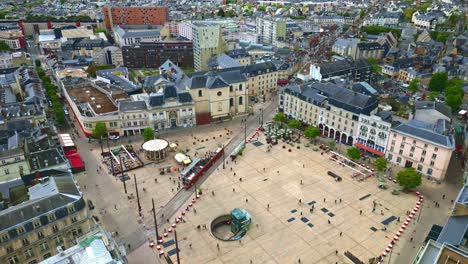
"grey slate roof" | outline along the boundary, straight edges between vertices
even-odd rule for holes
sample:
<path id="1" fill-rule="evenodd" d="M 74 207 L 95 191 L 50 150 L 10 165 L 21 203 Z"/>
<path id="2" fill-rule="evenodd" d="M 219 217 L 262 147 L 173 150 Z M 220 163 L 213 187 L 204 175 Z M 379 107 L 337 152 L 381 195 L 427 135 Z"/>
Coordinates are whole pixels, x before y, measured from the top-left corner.
<path id="1" fill-rule="evenodd" d="M 450 118 L 452 117 L 451 108 L 446 105 L 445 104 L 433 101 L 417 101 L 415 105 L 415 108 L 416 110 L 421 109 L 432 109 L 437 111 L 446 116 Z"/>
<path id="2" fill-rule="evenodd" d="M 62 176 L 54 176 L 55 182 L 55 188 L 56 190 L 49 195 L 45 194 L 45 196 L 41 198 L 27 201 L 15 206 L 13 206 L 0 212 L 0 230 L 5 230 L 12 227 L 34 219 L 54 211 L 56 212 L 69 204 L 80 200 L 82 197 L 75 183 L 71 174 L 67 173 Z"/>
<path id="3" fill-rule="evenodd" d="M 448 243 L 455 246 L 459 246 L 464 239 L 465 235 L 468 230 L 468 215 L 463 216 L 451 216 L 442 230 L 436 242 L 443 243 Z"/>
<path id="4" fill-rule="evenodd" d="M 119 103 L 119 111 L 125 112 L 128 111 L 141 111 L 146 110 L 146 105 L 145 101 L 123 101 Z"/>
<path id="5" fill-rule="evenodd" d="M 427 141 L 440 146 L 451 149 L 454 149 L 454 140 L 452 136 L 448 136 L 437 133 L 430 129 L 430 125 L 425 128 L 421 125 L 422 121 L 413 120 L 405 124 L 401 124 L 393 129 L 394 130 L 406 135 L 418 138 L 422 140 Z"/>
<path id="6" fill-rule="evenodd" d="M 464 185 L 460 191 L 457 197 L 456 202 L 463 205 L 468 206 L 468 185 Z"/>

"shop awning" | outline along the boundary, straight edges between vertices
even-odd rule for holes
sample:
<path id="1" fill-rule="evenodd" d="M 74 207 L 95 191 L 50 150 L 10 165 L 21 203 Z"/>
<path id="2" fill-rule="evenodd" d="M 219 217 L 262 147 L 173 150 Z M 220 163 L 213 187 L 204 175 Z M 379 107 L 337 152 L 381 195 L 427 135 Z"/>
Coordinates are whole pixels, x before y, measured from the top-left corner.
<path id="1" fill-rule="evenodd" d="M 383 153 L 366 146 L 359 143 L 355 143 L 355 147 L 356 146 L 362 149 L 382 157 L 386 155 Z"/>

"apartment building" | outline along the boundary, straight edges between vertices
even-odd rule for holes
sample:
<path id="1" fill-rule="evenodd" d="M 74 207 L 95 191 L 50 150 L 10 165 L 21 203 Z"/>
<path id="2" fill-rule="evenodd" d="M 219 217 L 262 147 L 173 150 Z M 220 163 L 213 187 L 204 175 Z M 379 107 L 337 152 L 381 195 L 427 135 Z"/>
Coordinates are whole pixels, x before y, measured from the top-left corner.
<path id="1" fill-rule="evenodd" d="M 387 148 L 387 160 L 394 164 L 404 167 L 413 167 L 421 174 L 437 180 L 444 180 L 452 153 L 455 148 L 455 143 L 453 137 L 449 135 L 445 135 L 444 132 L 438 131 L 437 127 L 418 120 L 413 120 L 406 124 L 402 124 L 392 129 L 392 131 Z"/>
<path id="2" fill-rule="evenodd" d="M 124 136 L 131 135 L 135 135 L 142 134 L 144 129 L 148 126 L 148 122 L 147 109 L 145 101 L 120 101 L 119 104 L 119 113 L 121 121 L 121 126 Z"/>
<path id="3" fill-rule="evenodd" d="M 248 78 L 242 73 L 241 69 L 227 69 L 226 71 L 201 73 L 196 73 L 185 83 L 186 89 L 188 89 L 195 104 L 196 116 L 196 124 L 206 124 L 212 121 L 230 118 L 236 115 L 248 113 Z"/>
<path id="4" fill-rule="evenodd" d="M 244 73 L 248 80 L 249 96 L 263 96 L 268 92 L 277 91 L 278 71 L 275 65 L 271 62 L 264 62 L 262 63 L 251 64 L 246 66 L 242 69 L 243 75 Z"/>
<path id="5" fill-rule="evenodd" d="M 372 14 L 366 17 L 363 22 L 364 26 L 369 26 L 373 25 L 382 26 L 396 26 L 399 24 L 399 20 L 402 14 L 403 13 L 397 12 L 388 12 L 382 11 L 375 14 Z"/>
<path id="6" fill-rule="evenodd" d="M 440 103 L 420 101 L 415 106 L 415 112 L 414 119 L 405 124 L 401 124 L 393 128 L 387 147 L 387 151 L 386 155 L 388 160 L 393 163 L 405 167 L 413 167 L 423 175 L 441 181 L 445 178 L 452 153 L 455 148 L 455 141 L 452 134 L 451 127 L 451 112 L 450 108 Z"/>
<path id="7" fill-rule="evenodd" d="M 286 37 L 286 20 L 283 18 L 272 17 L 266 16 L 268 17 L 256 17 L 256 32 L 258 36 L 260 43 L 276 45 L 277 41 L 284 41 Z"/>
<path id="8" fill-rule="evenodd" d="M 418 72 L 412 68 L 404 68 L 406 69 L 401 69 L 398 71 L 398 75 L 397 77 L 399 81 L 403 82 L 408 84 L 409 83 L 413 80 L 417 78 L 418 74 Z"/>
<path id="9" fill-rule="evenodd" d="M 359 117 L 358 129 L 356 131 L 355 135 L 356 141 L 354 145 L 358 147 L 363 150 L 379 156 L 385 156 L 388 140 L 390 136 L 391 130 L 391 113 L 385 112 L 380 112 L 373 115 L 368 115 L 360 114 Z"/>
<path id="10" fill-rule="evenodd" d="M 157 68 L 167 60 L 177 61 L 179 66 L 193 68 L 194 64 L 194 50 L 193 43 L 189 41 L 160 41 L 158 42 L 143 42 L 138 45 L 126 46 L 122 47 L 123 59 L 124 65 L 129 68 Z"/>
<path id="11" fill-rule="evenodd" d="M 188 40 L 193 40 L 193 36 L 192 23 L 189 21 L 185 21 L 178 23 L 178 29 L 177 27 L 178 35 L 178 36 L 182 37 Z"/>
<path id="12" fill-rule="evenodd" d="M 128 7 L 122 6 L 105 6 L 102 10 L 103 15 L 104 19 L 104 23 L 107 30 L 111 31 L 116 25 L 163 25 L 169 20 L 168 9 L 167 7 L 159 6 L 152 7 L 132 6 Z"/>
<path id="13" fill-rule="evenodd" d="M 23 33 L 22 32 L 20 28 L 16 25 L 4 25 L 0 26 L 0 41 L 4 41 L 12 50 L 16 50 L 26 48 L 26 44 Z"/>
<path id="14" fill-rule="evenodd" d="M 356 60 L 356 59 L 360 59 L 364 58 L 365 59 L 370 58 L 374 58 L 378 60 L 382 59 L 382 58 L 384 54 L 384 46 L 376 42 L 361 42 L 356 45 L 354 54 L 353 54 L 352 58 Z"/>
<path id="15" fill-rule="evenodd" d="M 87 232 L 93 224 L 87 210 L 83 195 L 77 186 L 71 173 L 66 171 L 58 172 L 48 177 L 32 177 L 16 181 L 3 191 L 2 196 L 3 202 L 8 207 L 0 212 L 0 263 L 37 263 L 59 253 L 59 249 L 65 249 L 75 245 L 78 237 Z M 9 190 L 13 188 L 26 190 L 29 197 L 24 201 L 19 201 L 18 197 L 10 195 Z"/>
<path id="16" fill-rule="evenodd" d="M 359 39 L 349 38 L 351 39 L 337 39 L 333 45 L 332 46 L 332 52 L 336 53 L 344 57 L 351 57 L 353 54 L 358 43 L 359 43 Z"/>
<path id="17" fill-rule="evenodd" d="M 335 79 L 347 78 L 356 82 L 364 81 L 369 82 L 370 80 L 372 68 L 370 64 L 364 59 L 359 59 L 357 60 L 342 60 L 333 62 L 314 64 L 310 64 L 310 68 L 307 74 L 302 77 L 304 81 L 314 80 L 323 81 L 327 81 Z M 301 79 L 300 75 L 297 76 Z"/>
<path id="18" fill-rule="evenodd" d="M 101 49 L 94 50 L 91 54 L 92 59 L 93 57 L 93 62 L 98 65 L 105 65 L 103 64 L 120 66 L 124 65 L 122 50 L 119 47 L 115 46 L 109 46 Z"/>
<path id="19" fill-rule="evenodd" d="M 228 56 L 234 59 L 243 65 L 249 65 L 252 63 L 252 59 L 251 57 L 245 49 L 233 49 L 235 50 L 231 50 L 226 53 Z"/>
<path id="20" fill-rule="evenodd" d="M 279 97 L 279 110 L 284 112 L 289 117 L 300 120 L 305 123 L 316 126 L 320 129 L 322 135 L 336 140 L 344 144 L 353 145 L 355 141 L 355 135 L 359 125 L 359 119 L 360 115 L 370 116 L 377 112 L 378 100 L 374 97 L 364 95 L 334 84 L 328 83 L 309 82 L 301 85 L 290 85 L 283 89 Z"/>
<path id="21" fill-rule="evenodd" d="M 28 163 L 25 157 L 24 151 L 21 147 L 16 147 L 16 148 L 4 150 L 0 151 L 0 183 L 18 179 L 22 176 L 29 174 L 30 171 Z M 18 140 L 18 136 L 14 137 L 14 139 Z"/>
<path id="22" fill-rule="evenodd" d="M 209 70 L 208 61 L 213 57 L 215 57 L 225 52 L 226 48 L 226 44 L 223 39 L 220 25 L 216 24 L 212 24 L 203 22 L 193 22 L 192 25 L 193 47 L 194 61 L 194 67 L 196 71 L 204 71 Z"/>

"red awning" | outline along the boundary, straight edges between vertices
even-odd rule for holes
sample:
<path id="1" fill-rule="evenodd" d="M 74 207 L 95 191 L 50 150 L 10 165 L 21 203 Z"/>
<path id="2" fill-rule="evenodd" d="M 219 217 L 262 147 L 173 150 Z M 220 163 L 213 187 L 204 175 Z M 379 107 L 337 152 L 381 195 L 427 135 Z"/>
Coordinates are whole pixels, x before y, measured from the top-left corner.
<path id="1" fill-rule="evenodd" d="M 71 149 L 73 150 L 67 151 L 64 153 L 66 157 L 71 156 L 77 153 L 77 150 L 75 149 Z"/>
<path id="2" fill-rule="evenodd" d="M 355 147 L 356 146 L 362 149 L 370 152 L 382 157 L 386 155 L 383 153 L 366 146 L 359 143 L 355 143 Z"/>
<path id="3" fill-rule="evenodd" d="M 71 166 L 74 168 L 83 168 L 84 166 L 84 164 L 82 160 L 81 159 L 80 155 L 76 154 L 77 155 L 72 155 L 67 157 L 70 162 Z"/>

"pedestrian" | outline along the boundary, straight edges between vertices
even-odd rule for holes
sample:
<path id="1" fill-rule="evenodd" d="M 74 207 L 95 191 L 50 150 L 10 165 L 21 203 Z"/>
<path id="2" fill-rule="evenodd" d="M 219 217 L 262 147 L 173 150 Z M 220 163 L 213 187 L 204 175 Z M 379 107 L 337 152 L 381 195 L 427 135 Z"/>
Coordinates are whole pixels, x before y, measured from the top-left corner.
<path id="1" fill-rule="evenodd" d="M 267 168 L 263 168 L 264 173 L 266 169 Z"/>
<path id="2" fill-rule="evenodd" d="M 299 199 L 299 203 L 302 203 L 302 199 Z"/>
<path id="3" fill-rule="evenodd" d="M 269 209 L 270 208 L 270 204 L 267 204 L 267 208 Z"/>
<path id="4" fill-rule="evenodd" d="M 196 209 L 194 207 L 193 210 L 194 214 L 196 214 Z"/>
<path id="5" fill-rule="evenodd" d="M 375 210 L 375 207 L 373 207 L 372 211 L 374 214 Z"/>
<path id="6" fill-rule="evenodd" d="M 300 213 L 301 217 L 303 214 L 302 210 Z"/>
<path id="7" fill-rule="evenodd" d="M 128 245 L 128 249 L 131 249 L 131 245 L 129 243 Z"/>
<path id="8" fill-rule="evenodd" d="M 248 202 L 248 198 L 247 197 L 245 201 L 246 201 L 247 204 Z"/>
<path id="9" fill-rule="evenodd" d="M 301 259 L 299 257 L 298 262 L 299 263 L 301 263 Z"/>
<path id="10" fill-rule="evenodd" d="M 413 241 L 413 237 L 411 237 L 410 240 L 411 243 Z"/>
<path id="11" fill-rule="evenodd" d="M 174 192 L 174 188 L 172 188 L 171 191 Z"/>
<path id="12" fill-rule="evenodd" d="M 242 182 L 242 178 L 239 178 L 240 182 Z"/>
<path id="13" fill-rule="evenodd" d="M 86 185 L 84 185 L 84 189 L 86 190 Z"/>
<path id="14" fill-rule="evenodd" d="M 278 169 L 277 174 L 279 174 L 279 170 Z"/>
<path id="15" fill-rule="evenodd" d="M 232 172 L 232 167 L 230 169 Z"/>
<path id="16" fill-rule="evenodd" d="M 192 244 L 190 242 L 189 247 L 191 250 L 192 248 Z"/>
<path id="17" fill-rule="evenodd" d="M 234 171 L 233 176 L 236 176 L 236 173 Z"/>
<path id="18" fill-rule="evenodd" d="M 323 202 L 326 202 L 326 198 L 325 199 L 324 197 Z"/>
<path id="19" fill-rule="evenodd" d="M 233 188 L 233 192 L 235 192 L 235 188 Z"/>
<path id="20" fill-rule="evenodd" d="M 339 236 L 342 237 L 342 232 L 340 232 Z"/>
<path id="21" fill-rule="evenodd" d="M 342 201 L 341 197 L 339 200 L 339 203 L 343 202 Z"/>
<path id="22" fill-rule="evenodd" d="M 337 201 L 337 200 L 335 199 L 334 201 L 336 205 Z"/>
<path id="23" fill-rule="evenodd" d="M 303 164 L 303 168 L 305 168 L 305 164 Z"/>
<path id="24" fill-rule="evenodd" d="M 446 195 L 444 194 L 442 197 L 442 199 L 445 199 Z"/>
<path id="25" fill-rule="evenodd" d="M 313 208 L 310 208 L 310 213 L 314 212 L 313 211 Z"/>
<path id="26" fill-rule="evenodd" d="M 397 220 L 397 222 L 400 222 L 400 217 L 398 217 Z"/>
<path id="27" fill-rule="evenodd" d="M 381 215 L 384 215 L 383 210 L 381 210 Z"/>
<path id="28" fill-rule="evenodd" d="M 115 210 L 117 210 L 117 207 L 115 203 L 114 206 Z"/>
<path id="29" fill-rule="evenodd" d="M 335 251 L 336 255 L 338 255 L 338 250 Z"/>
<path id="30" fill-rule="evenodd" d="M 213 190 L 212 192 L 212 196 L 214 196 L 215 195 Z"/>
<path id="31" fill-rule="evenodd" d="M 360 210 L 360 215 L 362 215 L 362 210 Z"/>
<path id="32" fill-rule="evenodd" d="M 154 180 L 156 184 L 158 180 L 157 179 L 156 177 Z"/>
<path id="33" fill-rule="evenodd" d="M 328 218 L 328 224 L 331 224 L 331 222 Z"/>
<path id="34" fill-rule="evenodd" d="M 219 242 L 218 244 L 217 242 L 217 246 L 218 252 L 220 249 Z"/>
<path id="35" fill-rule="evenodd" d="M 300 183 L 302 186 L 303 184 L 303 180 L 301 178 Z"/>

